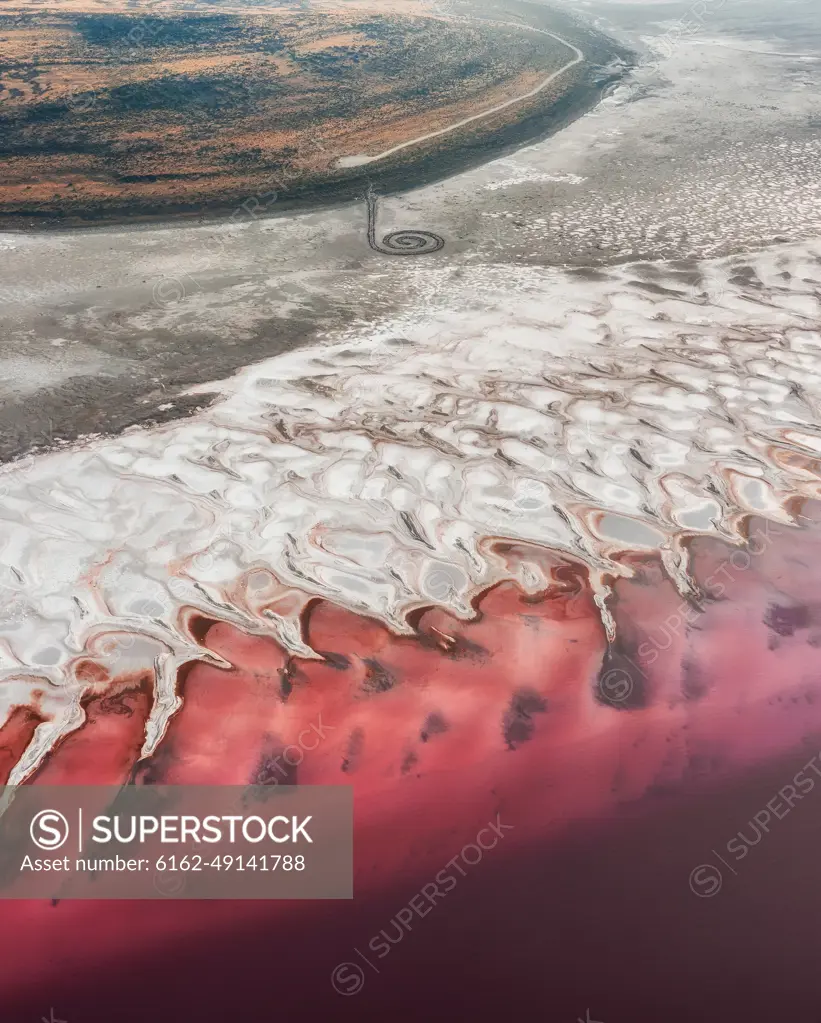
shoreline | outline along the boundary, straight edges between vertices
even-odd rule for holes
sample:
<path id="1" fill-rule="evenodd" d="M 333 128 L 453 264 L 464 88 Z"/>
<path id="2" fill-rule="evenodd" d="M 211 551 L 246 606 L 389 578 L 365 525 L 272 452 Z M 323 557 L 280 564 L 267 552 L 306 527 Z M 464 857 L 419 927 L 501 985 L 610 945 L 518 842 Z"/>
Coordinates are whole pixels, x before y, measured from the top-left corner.
<path id="1" fill-rule="evenodd" d="M 588 25 L 552 7 L 537 8 L 520 0 L 505 0 L 504 11 L 524 11 L 537 23 L 539 10 L 549 14 L 553 25 L 558 16 L 574 29 L 571 40 L 564 40 L 574 49 L 582 36 L 586 38 L 585 60 L 580 63 L 582 77 L 545 109 L 536 108 L 487 135 L 473 136 L 456 129 L 456 141 L 444 142 L 409 159 L 380 161 L 382 168 L 376 171 L 371 163 L 349 168 L 345 177 L 304 184 L 290 190 L 271 180 L 269 192 L 276 192 L 275 209 L 261 213 L 243 209 L 257 198 L 242 191 L 230 200 L 205 207 L 195 204 L 178 204 L 162 208 L 133 206 L 91 218 L 56 216 L 52 213 L 0 214 L 0 234 L 51 234 L 102 231 L 114 228 L 171 227 L 190 225 L 215 226 L 235 220 L 268 220 L 279 216 L 345 207 L 363 199 L 370 184 L 385 194 L 406 193 L 471 170 L 491 160 L 502 158 L 525 146 L 543 142 L 598 106 L 606 89 L 629 74 L 640 63 L 640 54 Z M 600 68 L 620 61 L 619 69 L 602 76 Z M 545 31 L 539 24 L 525 24 L 521 27 Z"/>
<path id="2" fill-rule="evenodd" d="M 172 211 L 112 215 L 88 220 L 55 218 L 52 213 L 42 218 L 0 215 L 0 234 L 49 234 L 102 231 L 113 228 L 170 227 L 228 224 L 239 211 L 245 219 L 266 220 L 287 214 L 307 214 L 327 209 L 341 208 L 362 200 L 369 183 L 387 194 L 408 193 L 474 169 L 484 163 L 507 156 L 525 146 L 545 141 L 597 106 L 603 89 L 628 73 L 629 67 L 622 75 L 608 79 L 604 85 L 584 88 L 585 97 L 575 96 L 563 97 L 545 113 L 534 115 L 499 131 L 495 140 L 465 141 L 443 156 L 429 154 L 403 165 L 390 167 L 383 172 L 363 172 L 339 182 L 322 183 L 305 187 L 276 199 L 276 209 L 262 213 L 249 213 L 242 208 L 255 198 L 246 194 L 238 194 L 235 201 L 210 207 L 205 211 L 180 207 Z M 547 118 L 548 123 L 535 131 L 531 122 Z M 595 94 L 595 102 L 585 102 L 591 93 Z"/>

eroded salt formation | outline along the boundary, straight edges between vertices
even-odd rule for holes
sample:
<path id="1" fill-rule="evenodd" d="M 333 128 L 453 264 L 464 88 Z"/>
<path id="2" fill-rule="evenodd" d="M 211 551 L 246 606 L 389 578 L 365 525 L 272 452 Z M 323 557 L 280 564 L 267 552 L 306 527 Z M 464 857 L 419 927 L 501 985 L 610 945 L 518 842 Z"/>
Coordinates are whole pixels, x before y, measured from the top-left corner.
<path id="1" fill-rule="evenodd" d="M 706 263 L 634 264 L 606 271 L 408 268 L 420 299 L 418 314 L 253 366 L 221 384 L 225 399 L 189 420 L 24 461 L 2 472 L 2 671 L 4 708 L 33 706 L 42 719 L 9 779 L 28 776 L 55 741 L 83 723 L 83 694 L 106 688 L 112 678 L 155 676 L 142 753 L 153 752 L 178 704 L 177 671 L 192 659 L 226 667 L 228 662 L 201 642 L 198 620 L 221 621 L 275 641 L 287 654 L 320 661 L 304 632 L 301 612 L 315 596 L 379 621 L 396 634 L 413 635 L 408 613 L 435 604 L 463 621 L 473 616 L 476 596 L 501 579 L 514 577 L 525 592 L 541 593 L 555 577 L 556 567 L 537 555 L 510 563 L 493 539 L 529 541 L 588 569 L 603 636 L 616 645 L 619 631 L 608 598 L 613 580 L 633 572 L 625 552 L 656 553 L 682 596 L 698 596 L 684 539 L 700 535 L 740 543 L 745 514 L 789 524 L 788 498 L 818 493 L 821 246 L 808 244 Z"/>

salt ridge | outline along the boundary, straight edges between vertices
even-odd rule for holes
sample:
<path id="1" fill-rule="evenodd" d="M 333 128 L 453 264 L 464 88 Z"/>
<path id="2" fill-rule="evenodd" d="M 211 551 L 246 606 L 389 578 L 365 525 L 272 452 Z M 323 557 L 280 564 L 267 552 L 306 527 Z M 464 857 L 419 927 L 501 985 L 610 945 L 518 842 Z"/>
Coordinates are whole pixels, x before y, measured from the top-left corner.
<path id="1" fill-rule="evenodd" d="M 589 566 L 608 633 L 607 578 L 630 573 L 619 555 L 628 550 L 657 550 L 682 592 L 689 587 L 684 537 L 702 533 L 741 542 L 740 518 L 751 512 L 789 522 L 784 503 L 792 495 L 818 496 L 821 381 L 821 242 L 701 263 L 634 264 L 597 272 L 491 267 L 476 269 L 409 268 L 418 299 L 412 315 L 348 332 L 331 343 L 268 359 L 219 384 L 224 399 L 188 420 L 25 460 L 0 472 L 2 507 L 0 663 L 4 710 L 31 703 L 47 718 L 9 780 L 12 784 L 29 774 L 58 737 L 82 724 L 81 695 L 122 673 L 151 669 L 157 678 L 155 705 L 146 732 L 145 755 L 154 749 L 176 707 L 175 674 L 185 661 L 221 659 L 198 643 L 191 621 L 198 615 L 232 623 L 251 633 L 274 636 L 288 652 L 317 657 L 303 642 L 298 613 L 317 595 L 408 633 L 408 611 L 433 603 L 470 618 L 474 595 L 513 570 L 494 554 L 489 538 L 510 538 L 542 545 Z M 517 568 L 519 584 L 535 592 L 550 582 L 536 565 Z"/>

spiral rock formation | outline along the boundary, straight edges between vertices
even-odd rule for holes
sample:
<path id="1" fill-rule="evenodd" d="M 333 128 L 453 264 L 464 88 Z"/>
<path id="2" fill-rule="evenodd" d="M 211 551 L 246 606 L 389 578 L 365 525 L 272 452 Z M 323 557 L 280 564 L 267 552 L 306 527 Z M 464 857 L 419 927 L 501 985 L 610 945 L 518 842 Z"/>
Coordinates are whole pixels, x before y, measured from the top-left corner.
<path id="1" fill-rule="evenodd" d="M 377 196 L 370 186 L 366 195 L 368 213 L 368 243 L 373 250 L 387 255 L 421 255 L 428 254 L 441 250 L 446 242 L 442 237 L 430 231 L 411 229 L 406 229 L 388 232 L 379 243 L 376 238 Z"/>

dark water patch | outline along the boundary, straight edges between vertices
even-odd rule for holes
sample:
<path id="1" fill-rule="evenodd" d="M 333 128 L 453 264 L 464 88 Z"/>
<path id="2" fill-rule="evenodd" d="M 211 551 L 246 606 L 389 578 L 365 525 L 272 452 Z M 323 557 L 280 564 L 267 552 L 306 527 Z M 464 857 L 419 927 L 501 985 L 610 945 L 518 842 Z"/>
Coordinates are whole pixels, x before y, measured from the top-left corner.
<path id="1" fill-rule="evenodd" d="M 363 691 L 373 694 L 383 693 L 393 689 L 397 682 L 395 676 L 383 665 L 375 659 L 363 659 L 366 669 L 366 676 L 362 684 Z"/>
<path id="2" fill-rule="evenodd" d="M 796 630 L 807 629 L 812 622 L 812 618 L 809 607 L 805 605 L 783 606 L 772 604 L 767 610 L 763 619 L 764 624 L 778 636 L 787 637 L 794 635 Z"/>
<path id="3" fill-rule="evenodd" d="M 297 775 L 297 766 L 283 756 L 286 748 L 270 737 L 266 744 L 264 749 L 248 780 L 249 785 L 258 786 L 283 785 L 296 785 L 298 780 Z"/>
<path id="4" fill-rule="evenodd" d="M 636 661 L 634 649 L 626 650 L 619 638 L 607 649 L 597 681 L 594 688 L 594 695 L 597 702 L 616 710 L 626 711 L 643 708 L 646 704 L 647 680 L 643 670 Z"/>
<path id="5" fill-rule="evenodd" d="M 354 771 L 358 765 L 363 750 L 365 734 L 363 728 L 357 727 L 351 733 L 349 737 L 345 754 L 341 766 L 341 772 L 346 773 Z"/>
<path id="6" fill-rule="evenodd" d="M 502 726 L 503 738 L 508 748 L 512 750 L 522 743 L 532 739 L 535 729 L 534 715 L 546 713 L 547 709 L 546 701 L 534 690 L 524 688 L 515 692 L 503 717 Z"/>
<path id="7" fill-rule="evenodd" d="M 427 742 L 431 737 L 448 732 L 448 724 L 442 715 L 437 712 L 432 712 L 426 719 L 420 733 L 420 741 Z"/>
<path id="8" fill-rule="evenodd" d="M 345 670 L 349 668 L 351 663 L 347 657 L 339 653 L 323 651 L 319 651 L 320 655 L 328 665 L 336 670 Z"/>

